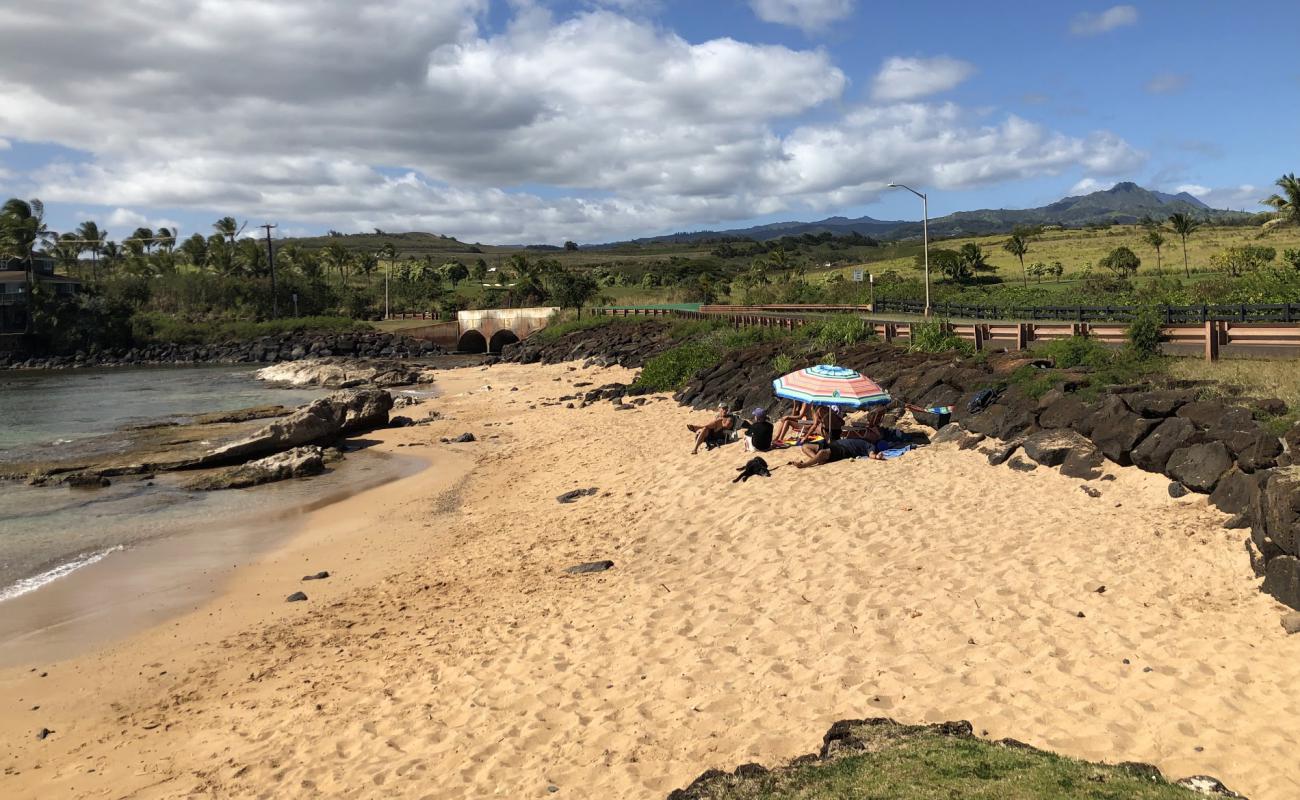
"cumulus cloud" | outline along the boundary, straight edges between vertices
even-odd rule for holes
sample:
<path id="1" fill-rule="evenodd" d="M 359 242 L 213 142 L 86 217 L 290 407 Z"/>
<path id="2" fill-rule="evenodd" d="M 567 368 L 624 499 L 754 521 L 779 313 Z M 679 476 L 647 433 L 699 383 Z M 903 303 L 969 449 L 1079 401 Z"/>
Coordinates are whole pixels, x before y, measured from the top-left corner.
<path id="1" fill-rule="evenodd" d="M 1108 32 L 1121 27 L 1135 25 L 1138 20 L 1138 11 L 1133 5 L 1116 5 L 1100 13 L 1081 13 L 1074 17 L 1070 25 L 1070 32 L 1077 36 L 1092 36 Z"/>
<path id="2" fill-rule="evenodd" d="M 84 216 L 95 221 L 104 227 L 119 231 L 125 236 L 135 229 L 143 227 L 156 230 L 164 227 L 177 232 L 181 226 L 173 220 L 163 217 L 156 217 L 152 218 L 128 208 L 118 207 L 106 215 L 89 214 Z"/>
<path id="3" fill-rule="evenodd" d="M 1068 192 L 1068 196 L 1078 196 L 1092 193 L 1110 188 L 1112 184 L 1102 182 L 1092 177 L 1085 177 L 1074 184 Z"/>
<path id="4" fill-rule="evenodd" d="M 1145 157 L 1111 133 L 1068 137 L 1012 115 L 999 122 L 954 105 L 895 102 L 939 90 L 954 75 L 886 93 L 891 103 L 817 115 L 818 124 L 799 124 L 800 116 L 841 100 L 847 80 L 825 52 L 718 39 L 693 43 L 651 22 L 599 8 L 556 20 L 544 7 L 521 3 L 505 29 L 489 33 L 481 25 L 487 0 L 395 0 L 381 7 L 326 0 L 244 0 L 218 8 L 206 0 L 171 0 L 175 19 L 156 26 L 156 0 L 122 0 L 103 9 L 93 32 L 66 26 L 83 0 L 45 0 L 20 11 L 1 6 L 0 136 L 59 144 L 86 152 L 84 159 L 54 163 L 25 175 L 43 200 L 131 209 L 183 209 L 342 229 L 425 229 L 478 241 L 591 241 L 870 200 L 890 178 L 940 187 L 967 187 L 1078 168 L 1100 175 L 1123 171 Z"/>
<path id="5" fill-rule="evenodd" d="M 1226 187 L 1210 187 L 1191 183 L 1177 186 L 1174 192 L 1187 192 L 1213 208 L 1253 211 L 1263 209 L 1259 200 L 1269 192 L 1253 184 L 1244 184 Z"/>
<path id="6" fill-rule="evenodd" d="M 1144 86 L 1147 92 L 1153 94 L 1169 94 L 1178 92 L 1186 87 L 1188 80 L 1186 75 L 1175 73 L 1161 73 L 1148 80 Z"/>
<path id="7" fill-rule="evenodd" d="M 848 17 L 853 13 L 855 0 L 750 0 L 750 5 L 756 16 L 767 22 L 796 27 L 809 32 L 823 29 L 831 23 Z"/>
<path id="8" fill-rule="evenodd" d="M 976 68 L 967 62 L 947 57 L 923 58 L 892 57 L 886 60 L 874 78 L 872 92 L 873 99 L 885 102 L 914 99 L 952 89 L 974 74 Z"/>

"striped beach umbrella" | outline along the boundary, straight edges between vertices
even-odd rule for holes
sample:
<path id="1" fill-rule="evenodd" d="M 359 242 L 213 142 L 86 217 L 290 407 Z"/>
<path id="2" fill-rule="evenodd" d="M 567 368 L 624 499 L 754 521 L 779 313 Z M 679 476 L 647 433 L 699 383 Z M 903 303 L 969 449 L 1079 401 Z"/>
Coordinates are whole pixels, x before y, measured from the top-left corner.
<path id="1" fill-rule="evenodd" d="M 889 403 L 892 397 L 869 378 L 851 369 L 830 365 L 817 365 L 790 373 L 773 381 L 775 393 L 778 397 L 819 406 L 839 406 L 853 408 L 862 408 Z"/>

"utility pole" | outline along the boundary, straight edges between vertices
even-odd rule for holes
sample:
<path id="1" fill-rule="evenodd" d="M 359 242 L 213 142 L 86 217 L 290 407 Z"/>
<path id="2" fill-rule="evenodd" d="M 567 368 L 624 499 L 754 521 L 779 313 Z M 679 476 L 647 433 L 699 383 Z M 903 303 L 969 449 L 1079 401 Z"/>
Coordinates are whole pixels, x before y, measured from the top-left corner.
<path id="1" fill-rule="evenodd" d="M 271 234 L 272 229 L 278 226 L 274 224 L 265 224 L 259 227 L 265 228 L 266 234 L 266 240 L 268 263 L 271 280 L 272 306 L 272 319 L 278 318 L 278 301 L 274 255 Z"/>

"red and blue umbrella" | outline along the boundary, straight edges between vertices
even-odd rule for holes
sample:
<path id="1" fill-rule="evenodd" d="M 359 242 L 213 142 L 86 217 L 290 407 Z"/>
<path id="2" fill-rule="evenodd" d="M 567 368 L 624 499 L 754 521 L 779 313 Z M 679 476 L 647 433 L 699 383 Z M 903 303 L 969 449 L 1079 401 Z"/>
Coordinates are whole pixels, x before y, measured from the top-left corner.
<path id="1" fill-rule="evenodd" d="M 871 379 L 851 369 L 830 365 L 817 365 L 793 372 L 773 381 L 775 393 L 778 397 L 817 406 L 837 406 L 853 408 L 863 408 L 889 403 L 892 397 Z"/>

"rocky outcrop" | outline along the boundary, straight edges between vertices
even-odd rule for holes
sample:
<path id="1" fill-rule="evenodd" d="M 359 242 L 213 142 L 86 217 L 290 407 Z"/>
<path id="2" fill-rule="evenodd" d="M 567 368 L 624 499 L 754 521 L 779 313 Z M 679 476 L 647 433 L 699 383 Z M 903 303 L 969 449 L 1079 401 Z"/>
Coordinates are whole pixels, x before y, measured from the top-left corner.
<path id="1" fill-rule="evenodd" d="M 1167 475 L 1190 489 L 1204 493 L 1212 492 L 1221 477 L 1233 467 L 1233 459 L 1227 448 L 1220 442 L 1208 442 L 1194 445 L 1175 451 L 1170 457 L 1166 469 Z"/>
<path id="2" fill-rule="evenodd" d="M 259 380 L 293 386 L 317 386 L 331 388 L 351 388 L 365 386 L 384 388 L 430 383 L 435 380 L 435 370 L 430 367 L 393 360 L 377 360 L 346 357 L 326 357 L 283 362 L 260 369 L 255 374 Z"/>
<path id="3" fill-rule="evenodd" d="M 1095 446 L 1083 436 L 1071 430 L 1041 430 L 1027 437 L 1022 445 L 1025 454 L 1040 465 L 1051 467 L 1061 466 L 1076 450 L 1083 453 L 1096 452 Z"/>
<path id="4" fill-rule="evenodd" d="M 393 398 L 387 391 L 376 389 L 340 391 L 315 401 L 245 437 L 209 451 L 195 462 L 185 466 L 202 467 L 241 462 L 308 444 L 323 444 L 345 435 L 387 426 Z"/>
<path id="5" fill-rule="evenodd" d="M 366 358 L 402 359 L 430 356 L 440 352 L 433 342 L 381 332 L 359 331 L 339 334 L 304 332 L 261 337 L 252 340 L 205 344 L 154 343 L 128 348 L 92 348 L 67 355 L 38 357 L 0 352 L 0 368 L 29 369 L 62 369 L 82 367 L 111 367 L 152 365 L 266 363 L 342 355 Z"/>
<path id="6" fill-rule="evenodd" d="M 809 786 L 848 784 L 840 770 L 824 784 L 809 776 L 809 771 L 849 757 L 865 758 L 856 766 L 864 772 L 853 785 L 870 785 L 870 759 L 881 758 L 895 763 L 898 759 L 914 761 L 917 774 L 938 776 L 938 783 L 966 785 L 967 776 L 957 772 L 956 759 L 922 756 L 948 746 L 950 740 L 964 752 L 980 753 L 971 759 L 970 780 L 989 763 L 997 749 L 1011 749 L 1020 753 L 1018 771 L 1051 770 L 1055 779 L 1059 757 L 1014 739 L 987 740 L 976 737 L 971 723 L 965 720 L 923 725 L 904 725 L 886 717 L 837 720 L 823 736 L 819 751 L 796 757 L 784 766 L 769 768 L 756 763 L 743 764 L 730 772 L 708 768 L 688 786 L 671 792 L 666 800 L 711 800 L 719 798 L 804 796 Z M 1116 780 L 1165 788 L 1160 796 L 1181 797 L 1214 796 L 1246 800 L 1213 777 L 1198 774 L 1172 782 L 1155 766 L 1136 762 L 1089 765 L 1087 779 L 1099 785 L 1098 795 L 1119 797 L 1136 788 L 1130 785 L 1120 790 Z M 957 797 L 947 785 L 932 796 Z"/>
<path id="7" fill-rule="evenodd" d="M 651 358 L 680 343 L 671 334 L 671 325 L 660 320 L 632 319 L 580 330 L 554 338 L 536 336 L 502 347 L 501 360 L 510 362 L 551 364 L 573 361 L 580 361 L 593 366 L 618 366 L 638 368 Z"/>
<path id="8" fill-rule="evenodd" d="M 200 476 L 188 482 L 185 488 L 193 490 L 208 491 L 247 487 L 294 478 L 317 475 L 324 471 L 324 452 L 318 445 L 295 448 L 233 467 L 216 470 Z"/>

